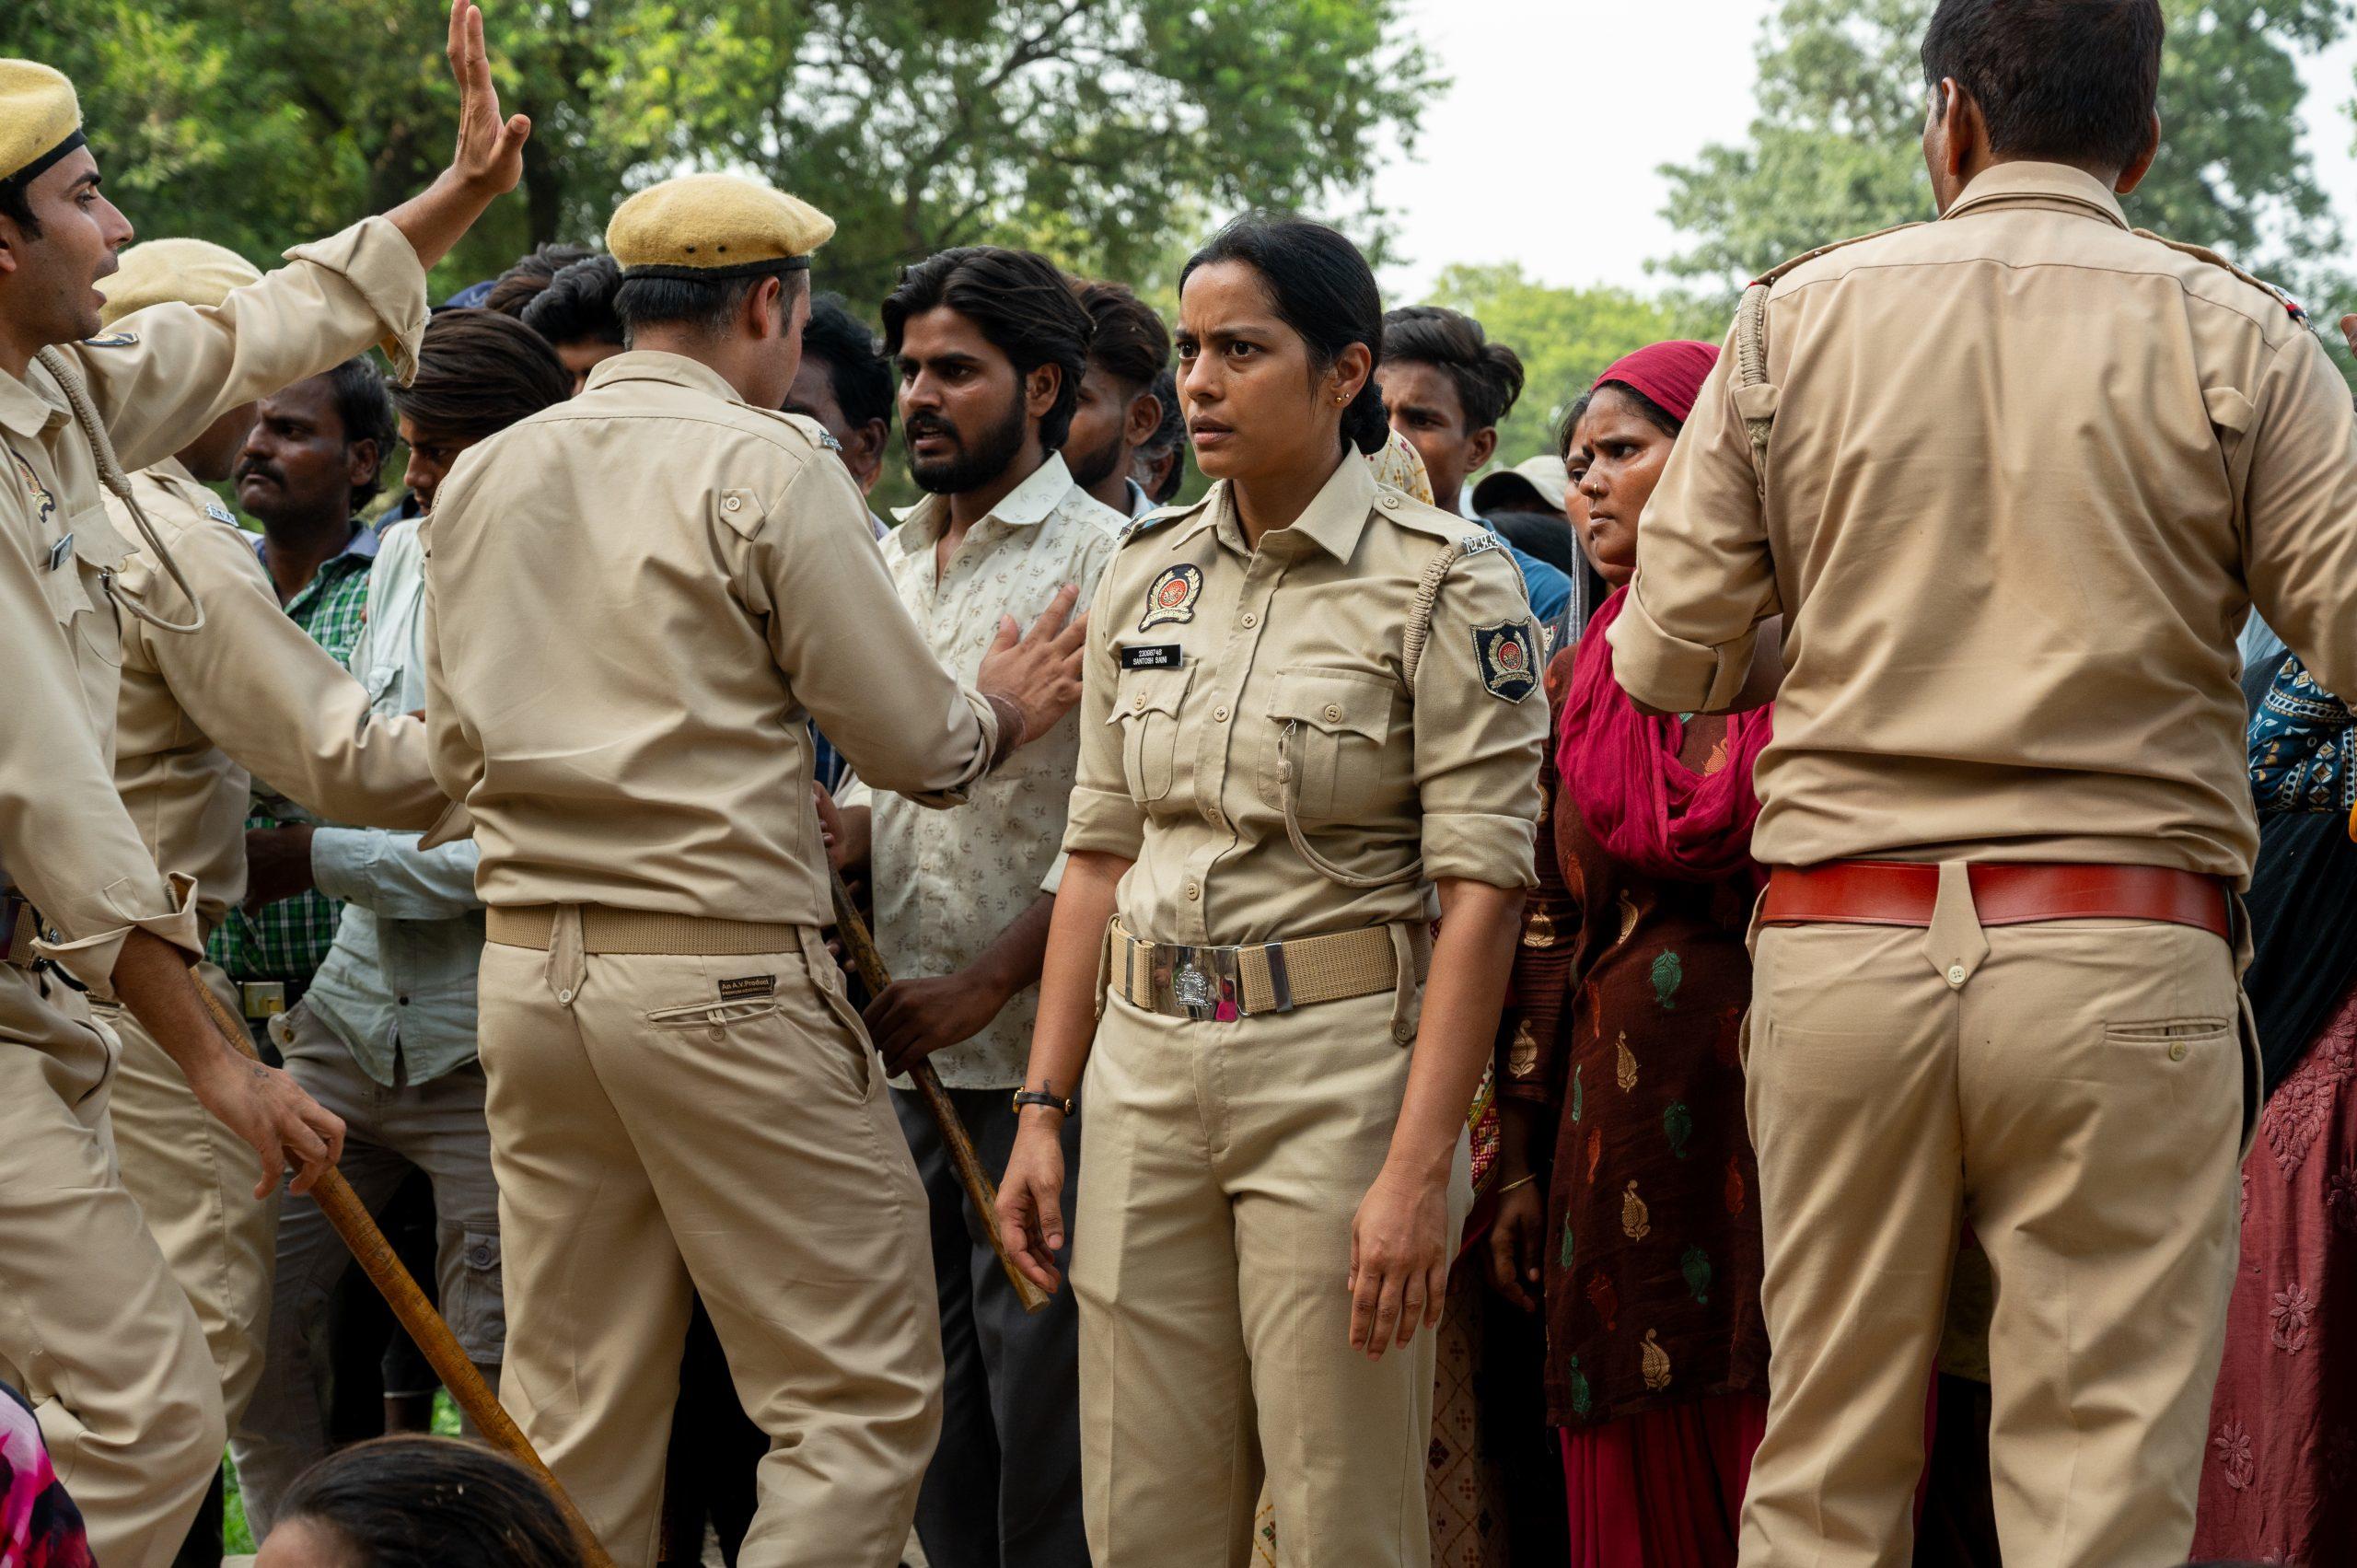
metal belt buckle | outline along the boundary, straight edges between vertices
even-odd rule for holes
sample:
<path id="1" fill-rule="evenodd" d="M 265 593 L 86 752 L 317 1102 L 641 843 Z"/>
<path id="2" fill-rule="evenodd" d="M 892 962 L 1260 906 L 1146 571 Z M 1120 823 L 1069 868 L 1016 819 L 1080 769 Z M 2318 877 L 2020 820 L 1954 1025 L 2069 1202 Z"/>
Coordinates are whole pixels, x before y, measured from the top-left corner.
<path id="1" fill-rule="evenodd" d="M 1241 990 L 1236 949 L 1227 947 L 1156 947 L 1154 955 L 1157 992 L 1165 992 L 1194 1021 L 1231 1019 L 1240 1015 Z"/>
<path id="2" fill-rule="evenodd" d="M 285 985 L 281 981 L 247 981 L 240 983 L 241 1005 L 244 1016 L 250 1020 L 259 1021 L 273 1018 L 286 1012 Z"/>

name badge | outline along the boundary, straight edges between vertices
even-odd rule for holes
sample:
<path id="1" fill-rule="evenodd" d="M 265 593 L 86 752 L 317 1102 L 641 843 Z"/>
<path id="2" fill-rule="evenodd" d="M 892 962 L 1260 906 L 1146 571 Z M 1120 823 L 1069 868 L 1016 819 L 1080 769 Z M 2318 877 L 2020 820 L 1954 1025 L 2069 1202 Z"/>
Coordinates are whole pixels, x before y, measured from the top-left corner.
<path id="1" fill-rule="evenodd" d="M 1178 668 L 1182 662 L 1182 648 L 1180 645 L 1123 645 L 1119 648 L 1119 668 L 1129 669 Z"/>
<path id="2" fill-rule="evenodd" d="M 61 568 L 73 554 L 74 535 L 69 532 L 54 542 L 48 554 L 48 569 L 52 572 Z"/>

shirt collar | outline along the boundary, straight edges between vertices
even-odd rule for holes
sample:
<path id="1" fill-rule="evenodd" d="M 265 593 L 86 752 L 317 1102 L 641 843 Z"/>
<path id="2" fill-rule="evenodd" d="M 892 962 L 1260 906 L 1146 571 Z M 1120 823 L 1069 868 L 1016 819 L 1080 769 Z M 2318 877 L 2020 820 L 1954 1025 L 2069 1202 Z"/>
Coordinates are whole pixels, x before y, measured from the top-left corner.
<path id="1" fill-rule="evenodd" d="M 1135 480 L 1132 479 L 1126 482 L 1128 488 L 1128 504 L 1127 515 L 1132 519 L 1141 517 L 1156 509 L 1156 505 L 1153 499 Z"/>
<path id="2" fill-rule="evenodd" d="M 2024 160 L 1993 164 L 1973 178 L 1942 218 L 1951 220 L 1978 208 L 2001 205 L 2034 205 L 2080 208 L 2125 230 L 2131 226 L 2115 193 L 2092 175 L 2068 165 Z"/>
<path id="3" fill-rule="evenodd" d="M 1040 466 L 1000 500 L 981 521 L 994 520 L 1010 528 L 1034 527 L 1049 518 L 1074 488 L 1067 466 L 1059 452 L 1050 452 Z M 917 530 L 918 537 L 936 538 L 947 517 L 948 496 L 930 494 L 912 505 L 893 510 L 895 518 Z"/>
<path id="4" fill-rule="evenodd" d="M 375 528 L 365 520 L 354 518 L 353 534 L 343 550 L 321 563 L 320 572 L 325 575 L 329 567 L 346 563 L 365 564 L 373 562 L 379 552 L 382 541 Z M 265 552 L 267 535 L 257 532 L 252 539 L 252 547 L 258 558 L 267 563 Z"/>
<path id="5" fill-rule="evenodd" d="M 735 387 L 709 366 L 685 356 L 656 350 L 628 350 L 605 359 L 591 369 L 583 388 L 585 393 L 619 382 L 657 382 L 702 391 L 733 403 L 745 401 Z"/>
<path id="6" fill-rule="evenodd" d="M 34 382 L 0 372 L 0 427 L 25 438 L 37 437 L 54 424 L 70 415 L 60 396 L 52 399 L 42 389 L 51 381 L 45 369 Z"/>
<path id="7" fill-rule="evenodd" d="M 1304 545 L 1318 547 L 1341 563 L 1350 561 L 1378 497 L 1378 484 L 1368 463 L 1356 451 L 1346 451 L 1333 474 L 1291 526 L 1264 535 L 1261 543 L 1280 551 L 1297 551 Z M 1248 553 L 1225 480 L 1214 483 L 1190 525 L 1177 532 L 1170 544 L 1174 549 L 1207 527 L 1213 528 L 1223 543 L 1238 553 Z"/>

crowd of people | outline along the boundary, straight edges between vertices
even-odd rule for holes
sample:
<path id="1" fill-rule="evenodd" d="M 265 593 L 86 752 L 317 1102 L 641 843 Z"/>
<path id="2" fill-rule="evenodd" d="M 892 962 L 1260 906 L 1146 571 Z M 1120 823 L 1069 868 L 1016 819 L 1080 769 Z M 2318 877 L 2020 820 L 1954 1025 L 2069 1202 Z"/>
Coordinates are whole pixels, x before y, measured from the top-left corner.
<path id="1" fill-rule="evenodd" d="M 1640 346 L 1583 386 L 1527 386 L 1524 358 L 1458 310 L 1385 307 L 1360 250 L 1305 217 L 1247 213 L 1192 253 L 1168 319 L 1131 287 L 996 245 L 911 258 L 873 323 L 813 282 L 834 225 L 814 203 L 732 174 L 681 175 L 623 201 L 596 248 L 548 244 L 429 309 L 424 275 L 519 177 L 528 121 L 501 111 L 473 0 L 452 6 L 459 151 L 426 192 L 261 272 L 199 236 L 132 240 L 63 75 L 0 61 L 0 1566 L 152 1568 L 221 1560 L 226 1442 L 262 1568 L 686 1562 L 893 1568 L 914 1536 L 932 1568 L 1653 1568 L 2357 1562 L 2357 1438 L 2328 1304 L 2357 1266 L 2357 408 L 2297 305 L 2212 254 L 2131 232 L 2121 209 L 2159 147 L 2154 0 L 1940 0 L 1922 47 L 1935 221 L 1809 253 L 1754 284 L 1724 340 Z M 310 1194 L 331 1170 L 376 1217 L 547 1473 L 429 1431 L 437 1381 Z M 1550 450 L 1500 450 L 1500 424 L 1525 397 L 1562 408 Z M 923 499 L 881 517 L 869 500 L 898 464 Z"/>

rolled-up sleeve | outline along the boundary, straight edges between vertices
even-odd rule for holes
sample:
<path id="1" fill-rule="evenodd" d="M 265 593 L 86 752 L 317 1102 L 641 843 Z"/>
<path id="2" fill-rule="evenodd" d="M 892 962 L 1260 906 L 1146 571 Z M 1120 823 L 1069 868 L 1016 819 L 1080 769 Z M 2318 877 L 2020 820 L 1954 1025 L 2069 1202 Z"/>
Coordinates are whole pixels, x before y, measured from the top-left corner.
<path id="1" fill-rule="evenodd" d="M 1091 852 L 1135 861 L 1143 845 L 1145 817 L 1129 788 L 1122 761 L 1121 737 L 1112 703 L 1119 675 L 1113 643 L 1119 621 L 1109 609 L 1119 560 L 1105 566 L 1093 598 L 1084 660 L 1077 762 L 1062 846 L 1063 855 Z M 1062 857 L 1051 875 L 1060 886 Z"/>
<path id="2" fill-rule="evenodd" d="M 1434 880 L 1459 878 L 1507 889 L 1528 889 L 1536 884 L 1534 848 L 1538 805 L 1538 771 L 1548 725 L 1548 705 L 1537 690 L 1536 671 L 1504 693 L 1484 670 L 1483 637 L 1515 626 L 1522 629 L 1524 652 L 1535 662 L 1542 642 L 1518 575 L 1503 551 L 1492 548 L 1457 561 L 1435 598 L 1414 688 L 1414 753 L 1424 876 Z"/>
<path id="3" fill-rule="evenodd" d="M 1781 609 L 1747 426 L 1736 406 L 1733 376 L 1736 355 L 1731 339 L 1703 387 L 1643 513 L 1634 581 L 1621 614 L 1608 633 L 1616 678 L 1632 698 L 1663 712 L 1722 712 L 1736 702 L 1750 668 L 1757 624 Z"/>
<path id="4" fill-rule="evenodd" d="M 147 467 L 184 447 L 223 412 L 331 367 L 374 345 L 382 347 L 404 382 L 414 373 L 416 350 L 427 318 L 424 275 L 412 245 L 389 220 L 373 216 L 329 238 L 286 251 L 287 265 L 206 308 L 168 302 L 124 317 L 107 335 L 75 347 L 75 356 L 125 470 Z"/>

